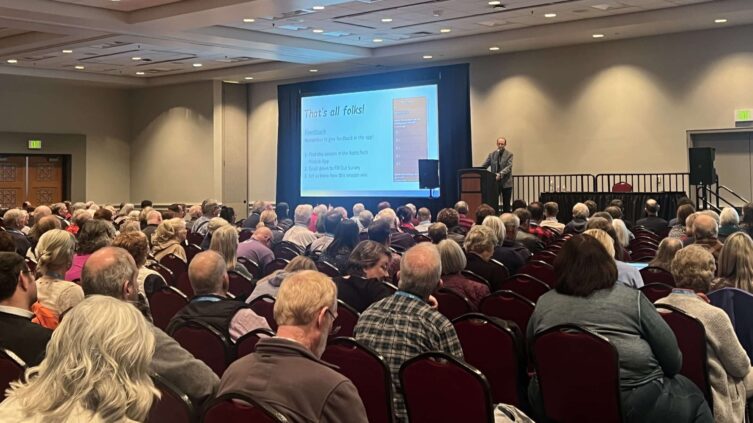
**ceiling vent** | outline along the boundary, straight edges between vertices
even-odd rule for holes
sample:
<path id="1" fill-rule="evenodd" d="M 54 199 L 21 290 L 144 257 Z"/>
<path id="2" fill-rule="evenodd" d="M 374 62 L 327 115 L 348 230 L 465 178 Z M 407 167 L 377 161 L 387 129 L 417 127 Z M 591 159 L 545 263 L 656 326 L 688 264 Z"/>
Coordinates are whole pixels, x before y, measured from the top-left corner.
<path id="1" fill-rule="evenodd" d="M 234 57 L 218 59 L 216 60 L 217 62 L 228 63 L 240 63 L 254 60 L 256 60 L 250 57 L 241 56 L 239 57 Z"/>
<path id="2" fill-rule="evenodd" d="M 87 48 L 101 49 L 105 49 L 116 48 L 126 46 L 132 44 L 132 43 L 120 41 L 115 41 L 111 42 L 100 44 L 89 46 Z"/>
<path id="3" fill-rule="evenodd" d="M 295 31 L 304 30 L 308 29 L 308 27 L 306 26 L 290 24 L 284 24 L 286 25 L 281 25 L 277 27 L 277 28 Z"/>
<path id="4" fill-rule="evenodd" d="M 352 35 L 351 33 L 342 31 L 331 31 L 329 32 L 325 32 L 324 34 L 325 36 L 336 37 L 344 37 Z"/>

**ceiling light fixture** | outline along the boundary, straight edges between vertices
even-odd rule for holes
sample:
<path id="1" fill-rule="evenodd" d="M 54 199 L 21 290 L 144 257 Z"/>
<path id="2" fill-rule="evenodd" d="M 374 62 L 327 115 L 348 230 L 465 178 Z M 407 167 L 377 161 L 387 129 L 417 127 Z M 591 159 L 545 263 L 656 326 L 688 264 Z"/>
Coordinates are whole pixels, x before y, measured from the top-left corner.
<path id="1" fill-rule="evenodd" d="M 314 73 L 318 72 L 318 69 L 310 69 L 309 72 Z"/>
<path id="2" fill-rule="evenodd" d="M 603 34 L 597 33 L 592 35 L 592 38 L 599 39 L 599 38 L 603 38 L 606 36 Z"/>
<path id="3" fill-rule="evenodd" d="M 431 55 L 424 55 L 423 58 L 424 59 L 428 60 L 433 58 L 433 56 Z"/>
<path id="4" fill-rule="evenodd" d="M 725 18 L 718 18 L 720 19 L 715 19 L 714 23 L 726 23 L 729 21 Z"/>
<path id="5" fill-rule="evenodd" d="M 253 80 L 254 78 L 255 77 L 248 76 L 243 78 L 246 80 Z"/>
<path id="6" fill-rule="evenodd" d="M 65 54 L 69 54 L 73 53 L 73 50 L 67 49 L 62 50 L 62 53 Z"/>
<path id="7" fill-rule="evenodd" d="M 322 29 L 313 29 L 312 32 L 315 33 L 322 33 L 325 31 Z"/>
<path id="8" fill-rule="evenodd" d="M 201 63 L 193 63 L 192 66 L 198 68 L 203 66 L 203 64 Z"/>
<path id="9" fill-rule="evenodd" d="M 488 1 L 488 5 L 492 6 L 496 6 L 501 5 L 501 1 L 497 0 L 491 0 L 493 1 Z"/>
<path id="10" fill-rule="evenodd" d="M 255 19 L 251 18 L 244 18 L 243 21 L 245 23 L 254 23 L 255 21 Z"/>
<path id="11" fill-rule="evenodd" d="M 139 61 L 143 59 L 140 57 L 132 57 L 131 60 L 135 61 Z"/>
<path id="12" fill-rule="evenodd" d="M 18 60 L 16 59 L 7 59 L 6 62 L 10 64 L 17 64 L 18 62 Z"/>
<path id="13" fill-rule="evenodd" d="M 557 17 L 557 14 L 555 13 L 548 13 L 544 14 L 544 17 L 547 18 L 553 18 Z"/>
<path id="14" fill-rule="evenodd" d="M 85 68 L 84 66 L 80 65 L 76 65 L 74 68 L 77 70 L 84 70 Z"/>
<path id="15" fill-rule="evenodd" d="M 139 71 L 135 73 L 137 74 L 135 75 L 145 75 L 145 72 L 141 71 Z"/>
<path id="16" fill-rule="evenodd" d="M 452 30 L 449 28 L 442 28 L 441 30 L 440 28 L 440 33 L 450 33 Z"/>
<path id="17" fill-rule="evenodd" d="M 500 49 L 501 48 L 497 46 L 496 46 L 489 47 L 489 50 L 492 51 L 499 51 Z"/>
<path id="18" fill-rule="evenodd" d="M 317 5 L 312 7 L 313 10 L 324 10 L 325 8 L 326 7 L 321 5 Z"/>
<path id="19" fill-rule="evenodd" d="M 386 23 L 392 22 L 394 20 L 391 18 L 383 18 L 382 17 L 381 22 Z"/>
<path id="20" fill-rule="evenodd" d="M 379 38 L 374 38 L 372 41 L 375 43 L 382 43 L 383 41 L 383 39 Z"/>

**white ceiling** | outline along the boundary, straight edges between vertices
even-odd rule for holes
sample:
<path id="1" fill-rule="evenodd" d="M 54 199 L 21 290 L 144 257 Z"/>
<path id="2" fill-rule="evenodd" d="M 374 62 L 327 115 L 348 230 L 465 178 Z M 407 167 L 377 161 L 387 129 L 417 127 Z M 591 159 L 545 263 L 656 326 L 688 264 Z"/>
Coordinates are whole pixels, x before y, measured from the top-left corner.
<path id="1" fill-rule="evenodd" d="M 35 75 L 143 86 L 207 79 L 218 79 L 248 82 L 308 76 L 311 68 L 319 69 L 319 74 L 411 65 L 418 63 L 572 44 L 604 42 L 617 39 L 753 23 L 753 0 L 501 0 L 502 6 L 492 6 L 486 0 L 79 0 L 0 0 L 0 73 Z M 717 18 L 728 18 L 727 24 L 714 23 Z M 591 37 L 597 33 L 606 35 L 599 40 Z"/>

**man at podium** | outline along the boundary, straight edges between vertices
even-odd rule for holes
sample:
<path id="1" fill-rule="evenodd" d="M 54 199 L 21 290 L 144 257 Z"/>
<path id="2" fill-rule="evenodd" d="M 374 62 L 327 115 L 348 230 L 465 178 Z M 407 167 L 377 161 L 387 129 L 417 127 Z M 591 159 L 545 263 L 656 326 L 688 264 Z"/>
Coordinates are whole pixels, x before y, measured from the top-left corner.
<path id="1" fill-rule="evenodd" d="M 496 140 L 497 145 L 497 149 L 488 155 L 488 156 L 481 166 L 483 168 L 490 168 L 491 172 L 496 174 L 496 178 L 499 192 L 502 196 L 503 212 L 510 212 L 513 186 L 512 172 L 513 162 L 513 154 L 506 150 L 507 141 L 503 136 Z"/>

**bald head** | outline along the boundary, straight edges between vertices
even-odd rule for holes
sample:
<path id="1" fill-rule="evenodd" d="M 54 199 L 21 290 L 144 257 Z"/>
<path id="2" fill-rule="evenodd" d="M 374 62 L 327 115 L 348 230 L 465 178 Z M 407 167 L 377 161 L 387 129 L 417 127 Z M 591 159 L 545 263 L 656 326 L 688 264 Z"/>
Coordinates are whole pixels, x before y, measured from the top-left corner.
<path id="1" fill-rule="evenodd" d="M 206 251 L 196 255 L 190 263 L 188 271 L 189 279 L 192 287 L 196 295 L 204 295 L 215 294 L 225 296 L 228 286 L 228 278 L 226 266 L 224 259 L 221 255 L 214 251 Z"/>
<path id="2" fill-rule="evenodd" d="M 147 214 L 147 224 L 154 224 L 159 225 L 162 221 L 162 215 L 159 211 L 153 210 Z"/>
<path id="3" fill-rule="evenodd" d="M 132 256 L 124 249 L 116 247 L 103 247 L 92 254 L 87 260 L 82 270 L 81 282 L 85 295 L 104 295 L 128 301 L 135 301 L 138 295 L 137 282 L 138 269 Z"/>
<path id="4" fill-rule="evenodd" d="M 51 216 L 52 212 L 49 206 L 41 205 L 37 207 L 33 210 L 33 215 L 35 219 L 39 219 L 46 216 Z"/>
<path id="5" fill-rule="evenodd" d="M 718 224 L 714 218 L 705 214 L 697 213 L 694 221 L 693 222 L 693 232 L 695 240 L 716 239 L 718 236 Z"/>
<path id="6" fill-rule="evenodd" d="M 263 243 L 267 245 L 272 241 L 273 235 L 272 230 L 267 227 L 260 227 L 255 230 L 252 236 L 252 239 L 256 240 Z"/>
<path id="7" fill-rule="evenodd" d="M 645 208 L 647 215 L 652 216 L 656 216 L 659 210 L 659 205 L 656 200 L 652 199 L 650 199 L 646 201 Z"/>
<path id="8" fill-rule="evenodd" d="M 404 291 L 412 293 L 425 299 L 432 293 L 437 286 L 440 280 L 441 270 L 441 260 L 439 252 L 437 248 L 434 244 L 426 243 L 420 243 L 409 249 L 402 257 L 400 265 L 400 275 L 399 288 Z"/>

